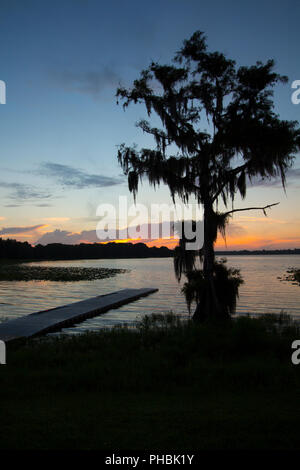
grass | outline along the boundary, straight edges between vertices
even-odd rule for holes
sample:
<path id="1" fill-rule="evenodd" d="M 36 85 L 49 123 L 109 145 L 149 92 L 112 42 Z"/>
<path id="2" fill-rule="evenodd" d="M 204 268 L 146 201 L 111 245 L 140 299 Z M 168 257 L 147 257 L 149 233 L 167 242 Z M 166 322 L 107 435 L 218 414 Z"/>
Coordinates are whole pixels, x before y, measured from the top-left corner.
<path id="1" fill-rule="evenodd" d="M 128 271 L 124 269 L 99 268 L 63 267 L 33 266 L 28 266 L 25 264 L 12 264 L 7 265 L 0 265 L 0 281 L 30 281 L 34 280 L 45 281 L 61 281 L 65 282 L 70 281 L 87 281 L 111 277 Z"/>
<path id="2" fill-rule="evenodd" d="M 22 345 L 9 345 L 6 366 L 0 368 L 0 391 L 1 409 L 0 449 L 48 449 L 157 450 L 263 449 L 300 449 L 299 417 L 300 366 L 291 364 L 291 343 L 300 337 L 300 327 L 285 315 L 270 315 L 256 319 L 245 317 L 235 319 L 228 325 L 196 325 L 191 322 L 182 322 L 172 314 L 146 316 L 136 330 L 119 327 L 112 330 L 71 336 L 56 336 L 32 340 Z"/>

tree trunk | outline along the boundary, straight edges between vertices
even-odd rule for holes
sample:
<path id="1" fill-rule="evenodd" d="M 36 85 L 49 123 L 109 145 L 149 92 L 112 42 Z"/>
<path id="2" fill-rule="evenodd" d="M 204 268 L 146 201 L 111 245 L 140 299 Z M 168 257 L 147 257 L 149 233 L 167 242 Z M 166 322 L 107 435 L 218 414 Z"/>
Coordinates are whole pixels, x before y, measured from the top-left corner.
<path id="1" fill-rule="evenodd" d="M 201 321 L 224 318 L 228 316 L 218 299 L 218 296 L 214 279 L 215 263 L 214 240 L 216 239 L 217 229 L 216 217 L 211 204 L 208 203 L 204 205 L 204 232 L 203 255 L 203 273 L 206 287 L 197 306 L 193 316 L 193 319 L 197 321 Z"/>

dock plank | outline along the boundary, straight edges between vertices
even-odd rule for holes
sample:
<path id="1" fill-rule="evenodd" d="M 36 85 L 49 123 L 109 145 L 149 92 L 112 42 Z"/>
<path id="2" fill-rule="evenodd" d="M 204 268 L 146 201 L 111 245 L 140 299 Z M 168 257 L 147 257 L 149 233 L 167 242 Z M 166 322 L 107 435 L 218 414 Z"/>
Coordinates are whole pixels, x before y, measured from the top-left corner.
<path id="1" fill-rule="evenodd" d="M 133 301 L 159 290 L 156 288 L 143 288 L 139 289 L 126 289 L 98 296 L 66 305 L 26 315 L 16 319 L 10 320 L 0 324 L 0 340 L 7 342 L 23 338 L 27 338 L 52 332 L 85 320 L 85 319 L 93 317 L 112 309 Z"/>

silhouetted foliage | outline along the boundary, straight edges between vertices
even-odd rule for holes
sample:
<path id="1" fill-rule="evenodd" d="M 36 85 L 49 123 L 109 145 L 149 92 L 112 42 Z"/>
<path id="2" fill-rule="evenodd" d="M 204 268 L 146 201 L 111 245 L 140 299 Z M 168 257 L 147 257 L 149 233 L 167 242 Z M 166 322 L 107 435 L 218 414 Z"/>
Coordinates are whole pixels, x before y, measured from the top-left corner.
<path id="1" fill-rule="evenodd" d="M 72 259 L 99 259 L 132 258 L 165 257 L 173 257 L 174 251 L 166 247 L 149 247 L 142 243 L 132 244 L 134 243 L 110 243 L 104 244 L 98 243 L 90 244 L 82 243 L 78 245 L 69 245 L 57 243 L 53 244 L 32 246 L 27 242 L 22 242 L 11 239 L 4 240 L 0 237 L 0 259 L 5 260 L 39 260 Z M 230 254 L 244 255 L 263 254 L 300 254 L 300 249 L 292 250 L 271 250 L 251 251 L 247 250 L 237 251 L 222 251 L 216 252 L 221 255 Z M 188 251 L 184 251 L 184 255 L 192 257 L 191 262 L 193 261 L 193 252 Z M 183 267 L 180 275 L 188 269 L 190 269 L 191 265 L 187 265 Z M 175 247 L 175 252 L 180 248 Z M 179 257 L 175 256 L 174 261 Z M 179 244 L 183 244 L 182 239 Z M 178 264 L 182 267 L 181 263 Z"/>
<path id="2" fill-rule="evenodd" d="M 213 277 L 214 283 L 221 309 L 219 313 L 221 319 L 225 319 L 229 318 L 231 314 L 235 313 L 237 300 L 239 291 L 239 287 L 243 282 L 238 269 L 232 268 L 228 268 L 225 264 L 227 260 L 223 259 L 219 261 L 215 261 Z M 185 296 L 189 311 L 191 306 L 192 302 L 196 302 L 197 307 L 193 318 L 198 320 L 198 314 L 201 320 L 208 319 L 214 316 L 214 306 L 211 301 L 210 291 L 209 280 L 205 279 L 204 271 L 202 270 L 192 269 L 194 270 L 186 271 L 187 282 L 183 286 L 182 291 Z"/>
<path id="3" fill-rule="evenodd" d="M 131 258 L 166 257 L 172 256 L 172 251 L 165 247 L 149 247 L 143 243 L 138 243 L 134 244 L 130 243 L 99 243 L 89 244 L 83 243 L 76 245 L 71 245 L 56 243 L 45 245 L 32 246 L 27 242 L 21 242 L 10 239 L 6 240 L 0 239 L 0 259 L 27 260 L 76 259 L 98 259 Z"/>
<path id="4" fill-rule="evenodd" d="M 131 89 L 120 87 L 117 91 L 117 97 L 121 99 L 125 108 L 131 103 L 145 104 L 149 118 L 153 112 L 160 118 L 163 128 L 152 127 L 148 121 L 140 120 L 136 125 L 144 132 L 154 137 L 157 146 L 153 149 L 130 147 L 123 144 L 119 147 L 118 159 L 128 180 L 129 190 L 136 196 L 140 181 L 145 177 L 154 188 L 162 183 L 168 185 L 173 201 L 176 195 L 185 203 L 193 196 L 204 208 L 204 243 L 200 253 L 203 258 L 203 277 L 207 291 L 207 301 L 197 307 L 197 319 L 202 309 L 203 317 L 214 316 L 220 317 L 225 310 L 222 304 L 222 293 L 217 291 L 219 265 L 215 261 L 214 244 L 219 230 L 224 236 L 226 225 L 234 212 L 242 210 L 261 209 L 266 216 L 266 209 L 275 204 L 259 207 L 227 210 L 223 212 L 218 212 L 218 205 L 221 200 L 226 208 L 229 203 L 233 204 L 236 194 L 245 199 L 248 181 L 255 177 L 269 178 L 280 176 L 284 188 L 286 170 L 292 165 L 294 154 L 299 150 L 300 132 L 296 121 L 281 120 L 273 111 L 273 87 L 279 82 L 285 83 L 287 78 L 274 72 L 274 61 L 258 62 L 252 66 L 237 67 L 235 62 L 219 52 L 208 52 L 204 34 L 198 30 L 184 44 L 173 60 L 173 65 L 160 65 L 154 62 L 135 80 Z M 185 253 L 183 240 L 175 254 L 175 268 L 178 279 L 185 271 L 187 275 L 193 268 L 193 261 L 199 253 Z M 211 130 L 207 131 L 199 125 L 206 118 Z M 238 293 L 235 285 L 233 293 Z"/>

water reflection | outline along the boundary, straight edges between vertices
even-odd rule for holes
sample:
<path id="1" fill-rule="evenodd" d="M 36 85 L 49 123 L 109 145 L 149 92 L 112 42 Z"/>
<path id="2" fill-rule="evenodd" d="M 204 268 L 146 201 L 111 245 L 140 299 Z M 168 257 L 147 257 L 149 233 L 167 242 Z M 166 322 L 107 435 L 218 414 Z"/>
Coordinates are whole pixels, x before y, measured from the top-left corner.
<path id="1" fill-rule="evenodd" d="M 155 312 L 170 311 L 185 316 L 189 315 L 184 299 L 180 292 L 181 287 L 175 279 L 173 269 L 173 262 L 172 258 L 162 259 L 92 260 L 66 261 L 51 261 L 37 263 L 42 266 L 52 266 L 105 267 L 129 269 L 130 272 L 105 279 L 90 281 L 68 282 L 35 281 L 23 282 L 0 282 L 0 318 L 15 318 L 30 313 L 62 305 L 125 288 L 158 287 L 158 292 L 95 318 L 87 320 L 76 327 L 70 328 L 66 332 L 81 332 L 87 329 L 97 329 L 124 322 L 132 325 L 140 315 Z M 240 290 L 237 312 L 243 314 L 279 313 L 283 310 L 291 315 L 300 317 L 300 288 L 288 282 L 280 282 L 279 278 L 290 266 L 300 266 L 300 256 L 277 255 L 275 256 L 228 256 L 228 265 L 240 268 L 245 281 Z"/>

